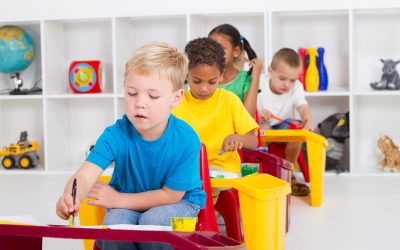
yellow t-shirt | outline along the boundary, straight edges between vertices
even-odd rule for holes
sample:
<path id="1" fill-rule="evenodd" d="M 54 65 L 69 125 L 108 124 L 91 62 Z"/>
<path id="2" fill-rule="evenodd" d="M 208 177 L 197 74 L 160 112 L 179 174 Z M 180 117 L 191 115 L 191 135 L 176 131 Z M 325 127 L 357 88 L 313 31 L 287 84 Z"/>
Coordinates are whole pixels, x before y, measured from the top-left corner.
<path id="1" fill-rule="evenodd" d="M 217 89 L 209 99 L 205 100 L 195 99 L 190 92 L 190 90 L 185 92 L 182 102 L 172 110 L 172 114 L 185 121 L 195 129 L 199 136 L 202 143 L 206 145 L 209 164 L 211 166 L 219 167 L 227 171 L 240 173 L 240 157 L 238 152 L 227 152 L 221 155 L 218 155 L 224 140 L 228 135 L 236 133 L 242 135 L 257 129 L 258 125 L 245 108 L 241 101 L 235 94 L 223 89 Z"/>

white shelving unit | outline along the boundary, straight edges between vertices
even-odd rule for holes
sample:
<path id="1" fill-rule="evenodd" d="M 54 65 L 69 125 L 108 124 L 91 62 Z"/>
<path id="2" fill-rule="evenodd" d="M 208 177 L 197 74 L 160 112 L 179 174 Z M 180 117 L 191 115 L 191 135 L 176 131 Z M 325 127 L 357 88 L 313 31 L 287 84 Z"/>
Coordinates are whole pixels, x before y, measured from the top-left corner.
<path id="1" fill-rule="evenodd" d="M 30 140 L 38 140 L 42 146 L 39 152 L 41 164 L 32 170 L 6 169 L 0 168 L 0 174 L 11 173 L 54 173 L 75 171 L 84 160 L 87 147 L 94 142 L 105 128 L 110 125 L 124 113 L 123 102 L 123 86 L 125 63 L 135 48 L 147 42 L 156 41 L 168 42 L 182 51 L 189 40 L 206 35 L 214 27 L 223 23 L 229 23 L 237 27 L 249 41 L 266 67 L 274 52 L 283 47 L 297 48 L 302 47 L 325 47 L 325 61 L 329 76 L 329 91 L 307 93 L 315 125 L 332 113 L 350 111 L 351 122 L 350 127 L 351 138 L 345 158 L 352 174 L 378 174 L 376 151 L 376 141 L 381 134 L 387 134 L 400 143 L 400 120 L 392 118 L 400 115 L 400 91 L 372 91 L 368 83 L 380 80 L 382 65 L 379 58 L 400 60 L 400 4 L 395 8 L 380 8 L 375 6 L 370 8 L 282 9 L 266 6 L 255 11 L 210 13 L 204 12 L 176 13 L 171 15 L 148 13 L 109 17 L 28 20 L 0 21 L 0 25 L 12 24 L 22 27 L 33 37 L 36 53 L 33 63 L 22 73 L 25 87 L 30 87 L 40 79 L 39 86 L 43 88 L 43 93 L 25 96 L 0 95 L 0 146 L 17 142 L 20 131 L 27 130 Z M 101 94 L 73 94 L 68 85 L 68 71 L 71 61 L 101 59 L 105 72 L 105 88 Z M 0 90 L 14 87 L 11 79 L 6 74 L 0 74 Z"/>

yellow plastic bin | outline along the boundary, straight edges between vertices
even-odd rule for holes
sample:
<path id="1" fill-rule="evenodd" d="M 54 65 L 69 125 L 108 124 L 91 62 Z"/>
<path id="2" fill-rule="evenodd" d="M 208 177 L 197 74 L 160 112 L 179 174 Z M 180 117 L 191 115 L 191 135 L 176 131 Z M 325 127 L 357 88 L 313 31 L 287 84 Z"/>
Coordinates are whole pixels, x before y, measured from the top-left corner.
<path id="1" fill-rule="evenodd" d="M 291 192 L 289 183 L 268 174 L 255 174 L 244 177 L 233 179 L 211 179 L 211 187 L 231 187 L 237 189 L 239 194 L 240 209 L 243 227 L 245 244 L 248 250 L 280 250 L 284 249 L 284 240 L 286 229 L 286 216 L 287 202 L 286 195 Z"/>
<path id="2" fill-rule="evenodd" d="M 78 215 L 79 217 L 80 225 L 83 226 L 87 226 L 100 225 L 102 224 L 105 213 L 105 209 L 101 207 L 88 205 L 86 202 L 88 198 L 87 198 L 81 203 L 81 207 Z M 83 240 L 84 248 L 86 250 L 92 250 L 94 246 L 94 240 Z M 105 182 L 103 183 L 107 183 L 111 180 L 111 176 L 101 176 L 98 180 Z"/>

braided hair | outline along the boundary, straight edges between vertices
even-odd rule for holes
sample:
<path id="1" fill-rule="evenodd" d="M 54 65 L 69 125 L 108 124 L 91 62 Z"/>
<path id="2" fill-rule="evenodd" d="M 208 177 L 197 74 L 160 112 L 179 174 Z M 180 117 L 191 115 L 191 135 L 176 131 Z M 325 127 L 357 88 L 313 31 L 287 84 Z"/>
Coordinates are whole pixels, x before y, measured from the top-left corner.
<path id="1" fill-rule="evenodd" d="M 247 55 L 247 56 L 250 61 L 256 58 L 257 58 L 257 56 L 255 52 L 251 47 L 248 41 L 245 37 L 241 35 L 237 28 L 229 24 L 221 24 L 213 29 L 209 32 L 208 36 L 219 33 L 230 37 L 231 43 L 233 47 L 239 46 L 240 49 L 245 51 Z M 251 75 L 252 69 L 251 67 L 248 72 L 249 75 Z"/>

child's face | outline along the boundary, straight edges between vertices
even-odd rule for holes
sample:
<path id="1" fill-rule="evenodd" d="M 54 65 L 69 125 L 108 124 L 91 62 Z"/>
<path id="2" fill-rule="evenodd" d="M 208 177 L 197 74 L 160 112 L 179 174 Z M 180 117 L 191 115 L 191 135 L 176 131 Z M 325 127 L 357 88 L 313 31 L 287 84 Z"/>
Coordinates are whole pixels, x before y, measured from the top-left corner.
<path id="1" fill-rule="evenodd" d="M 239 57 L 240 53 L 240 48 L 237 46 L 234 48 L 231 42 L 231 38 L 228 36 L 224 34 L 218 33 L 214 33 L 210 35 L 209 38 L 215 41 L 220 44 L 223 48 L 225 53 L 225 64 L 228 65 L 233 63 L 235 58 Z"/>
<path id="2" fill-rule="evenodd" d="M 281 94 L 286 93 L 291 89 L 293 88 L 295 83 L 299 76 L 301 71 L 301 67 L 292 67 L 288 65 L 285 63 L 278 63 L 276 69 L 271 69 L 273 68 L 269 67 L 268 70 L 270 74 L 270 87 L 273 93 L 277 94 Z"/>
<path id="3" fill-rule="evenodd" d="M 205 100 L 211 97 L 218 87 L 219 82 L 221 81 L 222 75 L 217 66 L 215 65 L 210 66 L 210 65 L 201 64 L 189 69 L 187 81 L 188 80 L 192 96 L 196 98 L 196 99 Z"/>
<path id="4" fill-rule="evenodd" d="M 126 114 L 128 118 L 142 137 L 147 140 L 154 140 L 161 136 L 167 125 L 171 109 L 181 101 L 183 94 L 183 89 L 174 90 L 170 81 L 166 79 L 160 78 L 158 74 L 154 73 L 146 75 L 130 72 L 126 78 L 125 87 L 124 103 Z"/>

